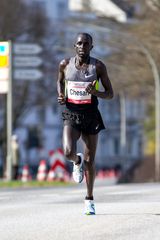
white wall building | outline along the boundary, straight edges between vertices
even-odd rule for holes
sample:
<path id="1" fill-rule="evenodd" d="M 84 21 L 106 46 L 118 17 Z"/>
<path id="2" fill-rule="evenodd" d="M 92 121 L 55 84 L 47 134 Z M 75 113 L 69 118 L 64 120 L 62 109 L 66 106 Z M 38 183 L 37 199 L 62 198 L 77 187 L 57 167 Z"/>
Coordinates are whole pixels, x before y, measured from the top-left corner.
<path id="1" fill-rule="evenodd" d="M 23 0 L 27 3 L 32 3 L 36 5 L 37 4 L 43 8 L 46 12 L 50 20 L 57 21 L 61 21 L 65 20 L 68 16 L 74 12 L 82 12 L 84 11 L 86 6 L 90 6 L 88 8 L 88 12 L 95 14 L 96 16 L 112 18 L 119 22 L 125 23 L 127 20 L 127 16 L 125 12 L 110 0 L 99 0 L 97 5 L 97 0 L 90 0 L 86 1 L 82 0 Z"/>
<path id="2" fill-rule="evenodd" d="M 110 0 L 98 0 L 100 1 L 95 0 L 85 1 L 84 3 L 84 0 L 69 0 L 69 9 L 72 11 L 78 11 L 82 12 L 85 11 L 85 8 L 91 12 L 95 13 L 98 16 L 112 18 L 119 22 L 121 22 L 123 23 L 127 21 L 127 17 L 126 13 Z"/>

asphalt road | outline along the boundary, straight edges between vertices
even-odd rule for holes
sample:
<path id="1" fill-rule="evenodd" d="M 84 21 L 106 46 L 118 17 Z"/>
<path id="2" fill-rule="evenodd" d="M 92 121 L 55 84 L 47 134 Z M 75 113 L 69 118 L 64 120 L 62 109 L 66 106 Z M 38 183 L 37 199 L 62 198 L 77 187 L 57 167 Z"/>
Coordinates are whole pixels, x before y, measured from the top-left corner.
<path id="1" fill-rule="evenodd" d="M 84 205 L 83 200 L 86 192 L 83 184 L 76 186 L 64 188 L 48 188 L 34 189 L 0 190 L 0 240 L 86 240 L 160 240 L 160 183 L 116 185 L 108 185 L 107 182 L 97 182 L 95 188 L 96 216 L 84 216 L 83 211 Z"/>

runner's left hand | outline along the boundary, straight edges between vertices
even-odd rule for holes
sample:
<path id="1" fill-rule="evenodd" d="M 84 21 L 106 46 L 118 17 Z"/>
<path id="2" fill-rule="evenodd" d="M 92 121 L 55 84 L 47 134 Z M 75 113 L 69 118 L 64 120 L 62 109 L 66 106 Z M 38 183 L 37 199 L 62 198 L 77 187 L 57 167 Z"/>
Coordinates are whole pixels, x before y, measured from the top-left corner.
<path id="1" fill-rule="evenodd" d="M 91 83 L 89 83 L 85 90 L 86 90 L 87 93 L 94 94 L 96 91 L 95 87 L 96 83 L 96 80 L 95 80 Z"/>

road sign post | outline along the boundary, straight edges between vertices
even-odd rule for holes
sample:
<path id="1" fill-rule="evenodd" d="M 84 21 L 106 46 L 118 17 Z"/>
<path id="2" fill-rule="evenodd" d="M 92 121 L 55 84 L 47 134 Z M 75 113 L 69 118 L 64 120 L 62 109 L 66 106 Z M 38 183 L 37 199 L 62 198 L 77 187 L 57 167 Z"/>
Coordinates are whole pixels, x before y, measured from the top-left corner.
<path id="1" fill-rule="evenodd" d="M 3 94 L 7 94 L 7 110 L 6 108 L 7 114 L 7 139 L 7 147 L 6 166 L 6 177 L 8 181 L 12 179 L 12 151 L 11 147 L 12 129 L 12 69 L 11 67 L 12 63 L 11 42 L 9 41 L 5 41 L 7 42 L 0 42 L 0 93 Z"/>
<path id="2" fill-rule="evenodd" d="M 41 66 L 41 65 L 43 61 L 41 60 L 43 59 L 38 56 L 16 56 L 14 57 L 13 58 L 13 66 L 16 67 L 37 67 Z"/>
<path id="3" fill-rule="evenodd" d="M 11 144 L 12 138 L 12 66 L 12 50 L 11 41 L 9 41 L 9 71 L 8 86 L 7 103 L 7 159 L 6 164 L 7 162 L 6 172 L 6 176 L 8 181 L 12 179 L 12 148 Z"/>
<path id="4" fill-rule="evenodd" d="M 17 55 L 33 55 L 40 54 L 42 52 L 42 48 L 39 44 L 31 43 L 15 43 L 13 47 L 13 53 Z"/>
<path id="5" fill-rule="evenodd" d="M 43 76 L 42 72 L 38 69 L 15 69 L 13 74 L 14 78 L 14 79 L 19 80 L 38 80 Z"/>
<path id="6" fill-rule="evenodd" d="M 13 48 L 13 52 L 14 56 L 13 57 L 13 65 L 14 69 L 13 74 L 14 79 L 19 80 L 28 80 L 33 81 L 41 79 L 43 75 L 42 71 L 38 68 L 43 64 L 43 59 L 38 55 L 42 52 L 42 48 L 39 44 L 33 43 L 14 43 Z"/>

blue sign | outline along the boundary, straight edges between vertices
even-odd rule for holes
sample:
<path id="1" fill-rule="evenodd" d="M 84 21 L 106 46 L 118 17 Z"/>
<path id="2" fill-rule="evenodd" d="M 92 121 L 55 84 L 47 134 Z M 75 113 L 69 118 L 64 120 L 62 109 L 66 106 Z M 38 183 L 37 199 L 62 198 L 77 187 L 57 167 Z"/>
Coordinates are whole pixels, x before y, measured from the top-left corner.
<path id="1" fill-rule="evenodd" d="M 4 53 L 5 51 L 5 46 L 0 46 L 0 53 Z"/>

